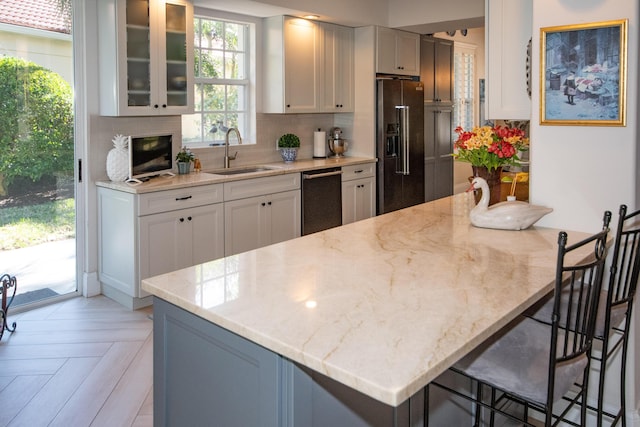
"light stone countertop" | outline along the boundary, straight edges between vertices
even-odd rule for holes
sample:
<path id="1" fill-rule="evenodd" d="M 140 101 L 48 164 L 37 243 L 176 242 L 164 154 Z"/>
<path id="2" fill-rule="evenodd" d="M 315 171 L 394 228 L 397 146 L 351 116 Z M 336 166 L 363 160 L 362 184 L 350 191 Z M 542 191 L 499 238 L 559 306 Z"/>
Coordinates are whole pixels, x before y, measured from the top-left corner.
<path id="1" fill-rule="evenodd" d="M 217 175 L 216 171 L 224 171 L 224 169 L 215 169 L 181 175 L 169 176 L 157 176 L 141 184 L 129 184 L 125 182 L 97 181 L 96 186 L 137 194 L 219 183 L 292 173 L 298 173 L 303 171 L 319 169 L 330 167 L 339 167 L 376 162 L 376 158 L 356 157 L 331 157 L 324 159 L 315 159 L 297 160 L 291 163 L 279 162 L 254 165 L 237 165 L 229 169 L 232 170 L 261 166 L 271 168 L 264 171 L 250 173 L 230 175 Z"/>
<path id="2" fill-rule="evenodd" d="M 143 280 L 143 289 L 165 300 L 303 365 L 391 406 L 398 406 L 553 288 L 559 230 L 535 227 L 521 231 L 491 230 L 472 227 L 467 216 L 474 200 L 471 194 L 460 194 L 259 249 Z M 569 232 L 569 244 L 587 237 L 585 233 Z"/>

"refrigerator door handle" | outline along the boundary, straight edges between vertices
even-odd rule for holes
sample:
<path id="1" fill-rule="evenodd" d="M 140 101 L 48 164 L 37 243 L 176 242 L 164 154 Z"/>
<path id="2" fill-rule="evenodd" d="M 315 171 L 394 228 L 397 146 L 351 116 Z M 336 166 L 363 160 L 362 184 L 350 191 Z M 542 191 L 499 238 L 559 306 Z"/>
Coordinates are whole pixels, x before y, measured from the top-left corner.
<path id="1" fill-rule="evenodd" d="M 409 139 L 410 135 L 409 114 L 409 106 L 406 105 L 396 106 L 398 118 L 399 128 L 399 148 L 400 154 L 397 160 L 396 173 L 404 175 L 410 175 L 409 164 Z"/>

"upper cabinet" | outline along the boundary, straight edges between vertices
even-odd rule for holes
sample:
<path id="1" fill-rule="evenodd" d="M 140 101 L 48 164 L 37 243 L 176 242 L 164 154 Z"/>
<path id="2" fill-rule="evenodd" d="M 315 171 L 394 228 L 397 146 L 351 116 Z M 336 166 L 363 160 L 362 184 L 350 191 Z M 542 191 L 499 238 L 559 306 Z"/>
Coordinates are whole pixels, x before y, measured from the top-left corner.
<path id="1" fill-rule="evenodd" d="M 412 76 L 418 76 L 420 72 L 420 35 L 414 33 L 382 27 L 376 27 L 376 73 L 407 75 Z"/>
<path id="2" fill-rule="evenodd" d="M 323 72 L 324 92 L 322 100 L 322 110 L 326 112 L 353 112 L 354 94 L 354 32 L 352 28 L 325 23 L 320 23 L 322 34 Z"/>
<path id="3" fill-rule="evenodd" d="M 193 5 L 187 1 L 179 0 L 101 0 L 98 4 L 100 20 L 99 33 L 100 111 L 101 115 L 118 116 L 180 115 L 193 112 Z"/>
<path id="4" fill-rule="evenodd" d="M 528 81 L 530 77 L 530 70 L 526 70 L 527 58 L 532 32 L 532 0 L 513 1 L 509 0 L 487 0 L 485 4 L 486 88 L 486 118 L 492 120 L 498 119 L 521 120 L 530 120 L 531 114 L 531 99 L 529 94 Z"/>
<path id="5" fill-rule="evenodd" d="M 286 16 L 279 16 L 264 19 L 264 79 L 263 113 L 295 113 L 348 112 L 353 111 L 353 29 L 345 27 Z"/>
<path id="6" fill-rule="evenodd" d="M 433 104 L 452 104 L 453 86 L 453 41 L 431 37 L 423 36 L 421 43 L 421 66 L 420 73 L 421 79 L 424 83 L 424 97 L 426 105 Z"/>

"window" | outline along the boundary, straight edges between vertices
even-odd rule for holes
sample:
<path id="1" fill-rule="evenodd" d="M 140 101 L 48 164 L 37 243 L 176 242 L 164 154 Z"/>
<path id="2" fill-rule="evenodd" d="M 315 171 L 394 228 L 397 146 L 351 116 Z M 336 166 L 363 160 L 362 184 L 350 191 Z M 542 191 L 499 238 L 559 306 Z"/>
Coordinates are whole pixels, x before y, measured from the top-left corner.
<path id="1" fill-rule="evenodd" d="M 251 49 L 252 24 L 197 16 L 194 19 L 194 45 L 195 85 L 194 89 L 195 107 L 194 115 L 183 115 L 182 122 L 183 144 L 192 147 L 201 147 L 209 145 L 223 145 L 228 128 L 235 127 L 239 129 L 243 138 L 243 144 L 255 142 L 252 137 L 255 120 L 255 115 L 251 79 L 253 62 Z M 232 138 L 231 143 L 237 142 Z"/>
<path id="2" fill-rule="evenodd" d="M 457 42 L 454 48 L 454 106 L 453 129 L 459 126 L 465 129 L 470 129 L 474 126 L 475 120 L 474 108 L 475 94 L 474 88 L 475 74 L 475 48 L 471 47 L 460 47 Z"/>

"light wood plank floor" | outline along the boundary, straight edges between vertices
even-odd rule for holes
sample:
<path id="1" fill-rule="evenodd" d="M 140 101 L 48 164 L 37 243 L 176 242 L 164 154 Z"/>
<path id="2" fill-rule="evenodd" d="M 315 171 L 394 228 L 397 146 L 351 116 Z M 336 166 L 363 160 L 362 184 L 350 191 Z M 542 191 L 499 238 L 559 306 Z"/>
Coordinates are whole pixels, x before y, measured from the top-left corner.
<path id="1" fill-rule="evenodd" d="M 15 315 L 9 310 L 8 322 L 18 322 L 15 333 L 5 332 L 0 344 L 0 426 L 133 426 L 137 427 L 152 426 L 152 333 L 151 308 L 131 312 L 103 295 L 90 298 L 78 297 Z"/>

